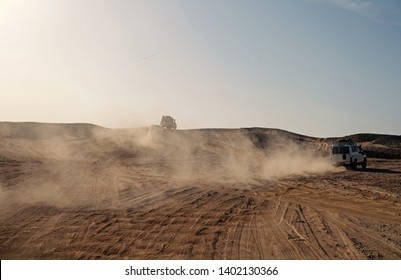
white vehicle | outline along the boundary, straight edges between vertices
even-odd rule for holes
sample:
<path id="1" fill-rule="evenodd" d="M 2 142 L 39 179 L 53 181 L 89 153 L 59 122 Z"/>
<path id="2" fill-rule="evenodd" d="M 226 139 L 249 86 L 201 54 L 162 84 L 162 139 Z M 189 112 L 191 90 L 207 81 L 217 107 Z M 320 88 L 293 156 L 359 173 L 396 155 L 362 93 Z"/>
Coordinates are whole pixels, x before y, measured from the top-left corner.
<path id="1" fill-rule="evenodd" d="M 362 150 L 360 145 L 359 147 L 354 141 L 348 140 L 341 140 L 332 146 L 331 157 L 331 161 L 333 165 L 337 165 L 351 166 L 355 170 L 357 167 L 357 165 L 361 165 L 364 170 L 367 166 L 367 160 L 366 156 Z"/>

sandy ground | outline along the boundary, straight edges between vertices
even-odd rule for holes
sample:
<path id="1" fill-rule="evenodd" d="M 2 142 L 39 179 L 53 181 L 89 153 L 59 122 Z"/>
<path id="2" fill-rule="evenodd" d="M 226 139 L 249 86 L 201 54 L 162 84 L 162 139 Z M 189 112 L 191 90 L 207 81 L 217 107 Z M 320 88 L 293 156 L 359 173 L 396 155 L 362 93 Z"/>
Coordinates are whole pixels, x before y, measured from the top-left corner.
<path id="1" fill-rule="evenodd" d="M 401 159 L 369 159 L 368 170 L 351 171 L 344 168 L 310 169 L 285 173 L 268 173 L 252 163 L 242 164 L 248 146 L 237 143 L 223 133 L 214 133 L 213 139 L 189 150 L 181 143 L 173 147 L 163 142 L 148 142 L 139 137 L 133 142 L 118 137 L 95 139 L 2 139 L 0 147 L 0 259 L 401 259 Z M 232 153 L 228 155 L 222 147 L 228 147 Z M 226 157 L 234 157 L 228 166 Z M 258 171 L 242 173 L 254 169 Z"/>

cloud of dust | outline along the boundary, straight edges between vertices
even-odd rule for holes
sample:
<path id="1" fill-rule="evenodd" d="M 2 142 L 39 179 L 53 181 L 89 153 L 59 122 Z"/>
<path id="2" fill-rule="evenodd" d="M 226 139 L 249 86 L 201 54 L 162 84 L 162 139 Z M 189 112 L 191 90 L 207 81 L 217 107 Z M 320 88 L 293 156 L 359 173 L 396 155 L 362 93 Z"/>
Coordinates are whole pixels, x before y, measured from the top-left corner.
<path id="1" fill-rule="evenodd" d="M 145 158 L 155 159 L 159 146 L 152 138 L 148 128 L 123 129 L 108 129 L 85 124 L 68 124 L 13 123 L 6 126 L 7 130 L 0 128 L 0 138 L 5 141 L 0 141 L 0 158 L 11 159 L 11 163 L 0 164 L 0 198 L 1 206 L 16 204 L 44 204 L 59 207 L 64 207 L 84 205 L 96 208 L 101 207 L 112 207 L 118 204 L 119 191 L 137 183 L 128 184 L 131 179 L 140 180 L 139 176 L 132 175 L 124 165 L 127 159 L 131 162 Z M 2 179 L 1 174 L 6 174 Z M 16 178 L 13 174 L 19 174 Z"/>
<path id="2" fill-rule="evenodd" d="M 336 170 L 332 165 L 328 157 L 317 151 L 313 145 L 308 145 L 297 143 L 290 139 L 283 137 L 276 137 L 277 144 L 268 149 L 266 158 L 263 162 L 263 178 L 277 178 L 292 175 L 302 175 L 315 174 L 333 171 Z"/>
<path id="3" fill-rule="evenodd" d="M 268 180 L 281 178 L 294 175 L 308 175 L 334 171 L 327 156 L 317 151 L 313 141 L 301 141 L 266 130 L 262 132 L 261 140 L 255 141 L 256 132 L 239 129 L 167 130 L 158 127 L 131 129 L 98 129 L 76 124 L 76 126 L 57 127 L 57 137 L 47 130 L 34 131 L 34 127 L 29 127 L 35 138 L 17 136 L 0 144 L 0 155 L 15 159 L 19 161 L 20 176 L 12 180 L 3 179 L 0 189 L 0 203 L 43 203 L 54 206 L 63 207 L 78 205 L 84 205 L 95 208 L 102 207 L 118 207 L 123 190 L 134 190 L 137 196 L 146 191 L 161 192 L 180 184 L 193 184 L 199 186 L 203 184 L 251 184 L 261 179 Z M 3 173 L 15 171 L 3 166 Z M 46 132 L 43 137 L 42 131 Z"/>
<path id="4" fill-rule="evenodd" d="M 166 151 L 170 151 L 166 157 L 173 170 L 172 177 L 189 181 L 194 180 L 202 180 L 212 182 L 251 182 L 257 179 L 275 179 L 292 175 L 306 175 L 334 171 L 335 169 L 331 164 L 327 156 L 318 151 L 314 142 L 303 143 L 280 135 L 268 135 L 269 142 L 263 148 L 259 148 L 252 142 L 251 137 L 240 130 L 200 130 L 183 132 L 165 131 L 162 138 L 158 135 L 154 140 Z"/>

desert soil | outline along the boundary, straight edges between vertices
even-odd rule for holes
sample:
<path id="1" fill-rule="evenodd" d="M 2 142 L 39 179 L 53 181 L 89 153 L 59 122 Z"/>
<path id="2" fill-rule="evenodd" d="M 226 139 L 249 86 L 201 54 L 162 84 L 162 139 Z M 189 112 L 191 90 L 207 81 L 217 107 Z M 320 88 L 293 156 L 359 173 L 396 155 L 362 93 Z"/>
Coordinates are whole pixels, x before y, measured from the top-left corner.
<path id="1" fill-rule="evenodd" d="M 0 259 L 401 259 L 401 159 L 369 159 L 368 169 L 355 171 L 339 168 L 319 172 L 290 174 L 268 178 L 255 174 L 243 180 L 217 180 L 208 176 L 209 172 L 201 166 L 209 165 L 218 175 L 220 161 L 216 160 L 217 148 L 210 146 L 209 153 L 197 151 L 196 157 L 177 157 L 169 150 L 157 151 L 160 147 L 143 148 L 149 152 L 141 153 L 141 146 L 107 140 L 83 140 L 3 139 L 0 146 Z M 191 172 L 175 168 L 178 160 L 181 167 L 190 166 Z M 101 157 L 94 147 L 103 151 Z"/>

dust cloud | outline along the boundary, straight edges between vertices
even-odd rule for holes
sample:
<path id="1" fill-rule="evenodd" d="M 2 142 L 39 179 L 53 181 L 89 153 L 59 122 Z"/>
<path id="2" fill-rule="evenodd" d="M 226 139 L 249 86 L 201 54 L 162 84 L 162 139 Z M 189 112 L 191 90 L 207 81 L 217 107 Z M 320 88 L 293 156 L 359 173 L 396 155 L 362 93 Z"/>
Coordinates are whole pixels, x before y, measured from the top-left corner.
<path id="1" fill-rule="evenodd" d="M 328 151 L 319 151 L 316 143 L 312 140 L 306 143 L 302 139 L 298 142 L 285 136 L 275 134 L 269 135 L 269 130 L 265 136 L 265 143 L 257 143 L 253 141 L 252 135 L 236 129 L 232 130 L 214 130 L 174 131 L 160 131 L 150 134 L 148 139 L 151 144 L 164 152 L 164 158 L 173 170 L 172 177 L 177 179 L 194 180 L 204 180 L 217 183 L 236 182 L 253 182 L 257 179 L 277 179 L 281 177 L 295 175 L 304 175 L 335 171 L 328 158 Z M 259 147 L 263 144 L 264 148 Z"/>
<path id="2" fill-rule="evenodd" d="M 306 175 L 335 171 L 328 159 L 327 154 L 317 151 L 313 140 L 295 138 L 291 134 L 283 135 L 275 130 L 258 131 L 239 129 L 167 130 L 158 127 L 129 129 L 109 129 L 88 125 L 55 125 L 26 124 L 17 131 L 8 129 L 9 137 L 2 136 L 4 141 L 0 144 L 0 154 L 3 159 L 1 163 L 0 201 L 3 205 L 15 203 L 44 203 L 52 206 L 65 207 L 84 205 L 94 208 L 117 207 L 121 204 L 121 193 L 134 190 L 138 196 L 152 193 L 155 197 L 168 188 L 173 189 L 185 185 L 205 185 L 256 184 L 258 180 L 271 180 L 294 175 Z"/>

